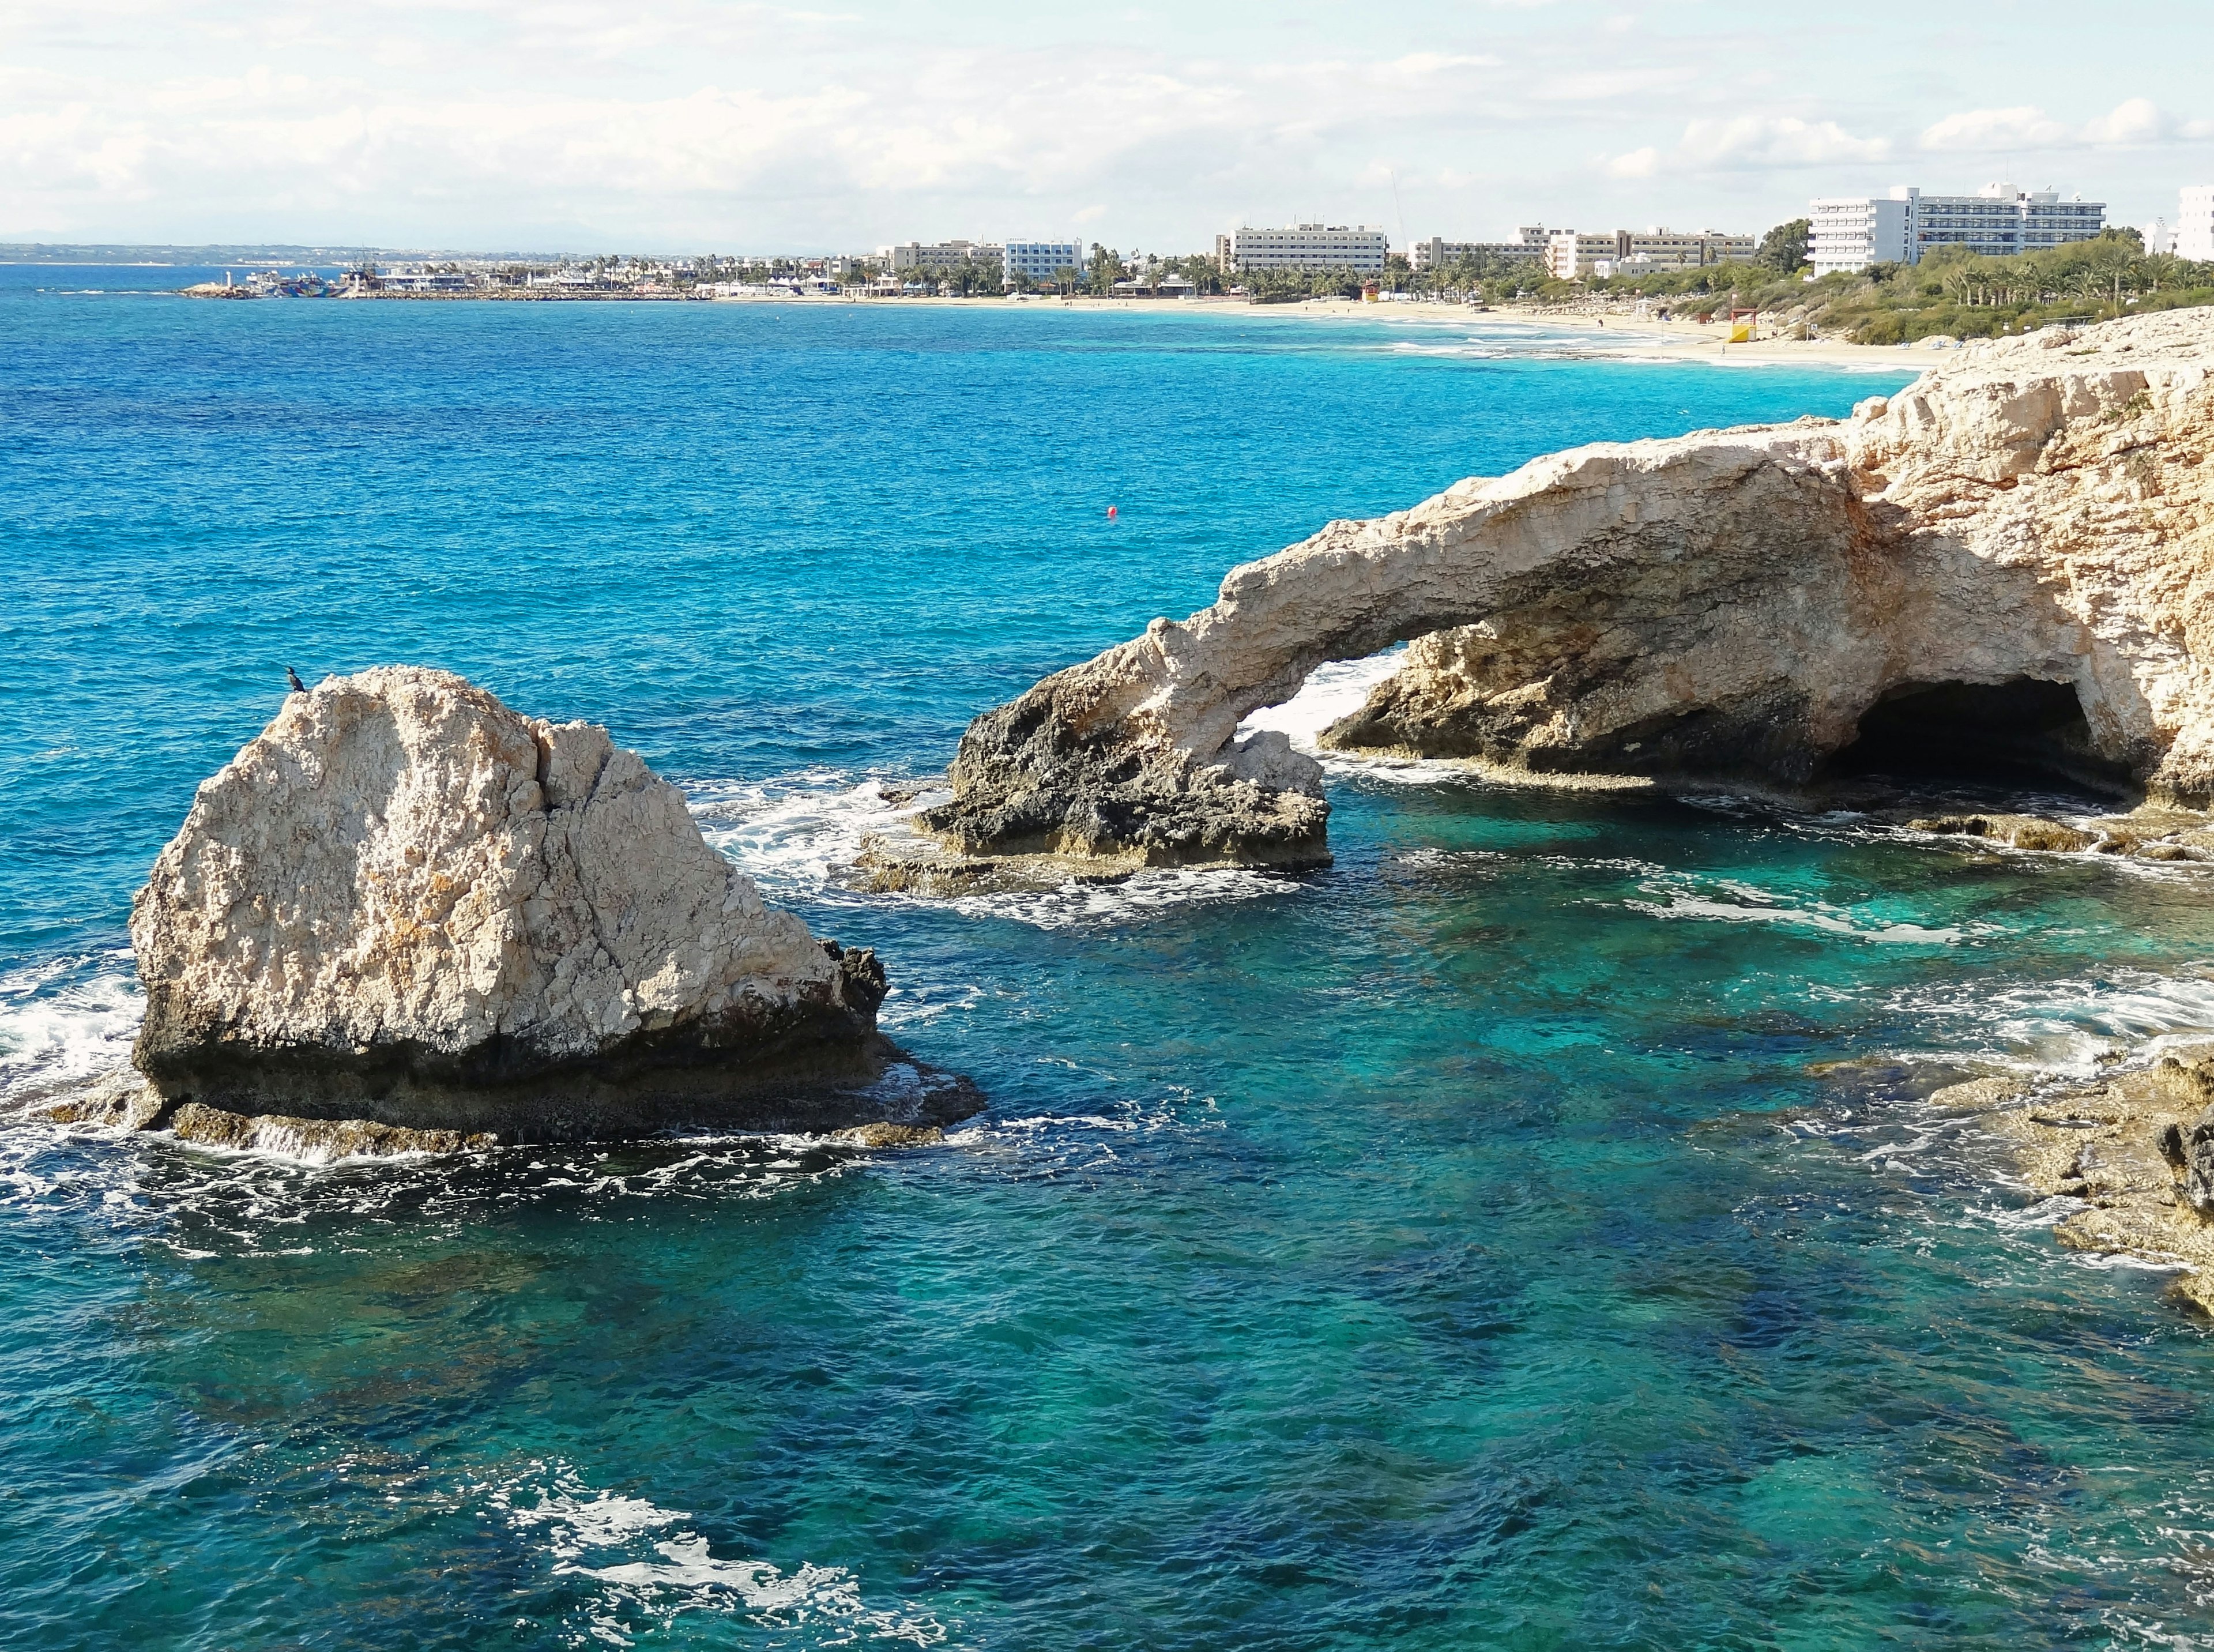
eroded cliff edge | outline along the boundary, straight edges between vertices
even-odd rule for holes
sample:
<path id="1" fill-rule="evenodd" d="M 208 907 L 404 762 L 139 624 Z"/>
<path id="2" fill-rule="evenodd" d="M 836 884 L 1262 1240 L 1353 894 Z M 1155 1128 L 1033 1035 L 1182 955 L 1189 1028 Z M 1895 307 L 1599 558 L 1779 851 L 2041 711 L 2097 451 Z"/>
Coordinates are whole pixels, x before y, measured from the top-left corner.
<path id="1" fill-rule="evenodd" d="M 1319 768 L 1276 734 L 1237 735 L 1246 714 L 1288 698 L 1317 665 L 1411 642 L 1410 664 L 1325 742 L 1483 761 L 1527 773 L 1810 780 L 1888 716 L 1908 730 L 1942 720 L 2032 764 L 2169 805 L 2205 808 L 2214 792 L 2214 311 L 2182 311 L 1970 347 L 1894 395 L 1864 401 L 1851 417 L 1573 449 L 1371 522 L 1335 522 L 1300 545 L 1230 572 L 1214 605 L 1054 675 L 971 724 L 950 771 L 954 796 L 920 823 L 963 855 L 1044 853 L 1123 864 L 1317 865 L 1328 856 Z"/>
<path id="2" fill-rule="evenodd" d="M 352 1121 L 367 1151 L 464 1146 L 474 1137 L 581 1140 L 708 1123 L 743 1129 L 827 1129 L 888 1118 L 935 1123 L 975 1110 L 974 1091 L 905 1069 L 884 1082 L 899 1054 L 875 1030 L 886 978 L 872 954 L 817 939 L 706 843 L 678 792 L 594 725 L 529 719 L 458 676 L 414 668 L 384 668 L 295 693 L 265 731 L 206 783 L 133 904 L 131 930 L 148 1009 L 133 1054 L 147 1092 L 115 1091 L 99 1102 L 115 1123 L 192 1125 L 186 1133 L 233 1146 L 300 1136 L 306 1121 Z"/>

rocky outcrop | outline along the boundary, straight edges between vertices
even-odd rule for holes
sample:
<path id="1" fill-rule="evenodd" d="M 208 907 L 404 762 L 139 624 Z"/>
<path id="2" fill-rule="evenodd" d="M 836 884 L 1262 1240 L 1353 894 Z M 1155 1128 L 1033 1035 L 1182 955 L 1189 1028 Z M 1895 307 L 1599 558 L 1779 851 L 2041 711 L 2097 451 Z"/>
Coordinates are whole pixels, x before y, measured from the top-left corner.
<path id="1" fill-rule="evenodd" d="M 2214 1046 L 2198 1046 L 2163 1057 L 2157 1063 L 2089 1086 L 2041 1086 L 2015 1077 L 1979 1079 L 1938 1091 L 1930 1100 L 1937 1111 L 1984 1116 L 2015 1146 L 2027 1181 L 2040 1194 L 2079 1202 L 2054 1227 L 2058 1240 L 2074 1250 L 2140 1257 L 2180 1267 L 2172 1294 L 2202 1312 L 2214 1313 Z"/>
<path id="2" fill-rule="evenodd" d="M 1410 641 L 1409 663 L 1324 743 L 1477 760 L 1526 774 L 1750 777 L 1800 785 L 1844 762 L 1987 757 L 2196 807 L 2214 795 L 2214 312 L 2200 309 L 1971 346 L 1893 396 L 1865 401 L 1851 417 L 1571 450 L 1372 522 L 1336 522 L 1301 545 L 1231 572 L 1214 605 L 1059 673 L 971 724 L 951 771 L 955 796 L 920 823 L 966 855 L 1045 850 L 1110 859 L 1301 864 L 1324 857 L 1326 814 L 1315 768 L 1275 736 L 1237 736 L 1246 714 L 1288 698 L 1317 665 Z"/>
<path id="3" fill-rule="evenodd" d="M 219 1129 L 199 1119 L 197 1138 L 235 1146 L 315 1120 L 515 1138 L 586 1138 L 703 1123 L 762 1129 L 830 1129 L 890 1117 L 929 1122 L 974 1110 L 973 1091 L 957 1084 L 902 1087 L 896 1107 L 872 1089 L 895 1051 L 874 1030 L 886 980 L 872 953 L 817 939 L 705 843 L 678 793 L 596 725 L 533 721 L 456 676 L 388 667 L 292 694 L 270 725 L 205 784 L 134 904 L 131 927 L 148 1010 L 133 1055 L 156 1098 L 142 1124 L 195 1120 L 194 1106 L 239 1120 Z"/>

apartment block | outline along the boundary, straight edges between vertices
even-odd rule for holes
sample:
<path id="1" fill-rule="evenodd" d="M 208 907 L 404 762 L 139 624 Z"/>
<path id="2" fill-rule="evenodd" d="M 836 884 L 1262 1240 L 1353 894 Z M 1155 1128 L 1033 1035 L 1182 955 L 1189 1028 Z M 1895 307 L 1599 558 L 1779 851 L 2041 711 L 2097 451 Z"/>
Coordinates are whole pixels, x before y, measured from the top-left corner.
<path id="1" fill-rule="evenodd" d="M 1605 232 L 1552 231 L 1547 241 L 1546 259 L 1548 272 L 1558 279 L 1602 278 L 1618 274 L 1672 272 L 1749 260 L 1756 249 L 1755 237 L 1707 229 L 1693 232 L 1674 232 L 1663 226 L 1654 226 L 1640 233 L 1624 229 Z"/>
<path id="2" fill-rule="evenodd" d="M 1856 272 L 1875 263 L 1913 263 L 1917 191 L 1901 187 L 1887 197 L 1821 198 L 1810 202 L 1809 261 L 1817 277 L 1838 271 Z"/>
<path id="3" fill-rule="evenodd" d="M 1817 276 L 1840 271 L 1856 272 L 1877 262 L 1917 263 L 1936 248 L 1962 247 L 1984 256 L 2009 256 L 2095 237 L 2106 227 L 2104 203 L 2061 199 L 2055 190 L 2027 192 L 2004 182 L 1991 184 L 1973 196 L 1930 196 L 1912 187 L 1895 187 L 1887 197 L 1823 198 L 1810 203 L 1810 261 Z"/>
<path id="4" fill-rule="evenodd" d="M 2181 258 L 2203 262 L 2214 262 L 2214 185 L 2186 187 L 2180 192 L 2174 251 Z"/>
<path id="5" fill-rule="evenodd" d="M 1216 237 L 1216 257 L 1225 272 L 1242 273 L 1275 269 L 1314 271 L 1347 269 L 1363 273 L 1381 273 L 1391 248 L 1385 231 L 1373 228 L 1304 224 L 1283 228 L 1240 227 L 1230 235 Z"/>
<path id="6" fill-rule="evenodd" d="M 878 248 L 878 260 L 888 272 L 896 274 L 914 271 L 949 268 L 968 262 L 1006 265 L 1006 248 L 1000 244 L 954 240 L 941 243 L 911 243 Z"/>
<path id="7" fill-rule="evenodd" d="M 1032 280 L 1051 281 L 1065 268 L 1081 273 L 1085 266 L 1085 248 L 1082 242 L 1011 240 L 1004 247 L 1004 268 L 1009 280 L 1020 276 Z"/>
<path id="8" fill-rule="evenodd" d="M 1542 225 L 1519 228 L 1515 242 L 1454 241 L 1434 237 L 1413 243 L 1410 249 L 1410 265 L 1417 271 L 1441 269 L 1465 257 L 1542 260 L 1546 256 L 1548 232 Z"/>

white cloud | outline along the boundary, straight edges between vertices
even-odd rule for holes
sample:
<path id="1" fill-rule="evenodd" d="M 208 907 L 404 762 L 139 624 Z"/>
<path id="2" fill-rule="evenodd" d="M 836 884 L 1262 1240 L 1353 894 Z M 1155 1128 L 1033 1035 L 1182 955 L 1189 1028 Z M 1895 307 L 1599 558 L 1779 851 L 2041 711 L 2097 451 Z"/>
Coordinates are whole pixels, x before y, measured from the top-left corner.
<path id="1" fill-rule="evenodd" d="M 1405 77 L 1421 77 L 1461 70 L 1496 68 L 1501 66 L 1503 59 L 1486 55 L 1453 55 L 1422 52 L 1406 55 L 1391 62 L 1386 68 Z"/>
<path id="2" fill-rule="evenodd" d="M 1695 78 L 1695 71 L 1688 67 L 1642 67 L 1608 70 L 1582 70 L 1548 77 L 1539 82 L 1532 95 L 1540 102 L 1616 103 L 1645 95 L 1683 87 Z"/>
<path id="3" fill-rule="evenodd" d="M 1694 119 L 1687 124 L 1677 145 L 1665 153 L 1649 145 L 1615 156 L 1604 164 L 1607 175 L 1626 179 L 1739 171 L 1782 170 L 1876 162 L 1887 157 L 1891 149 L 1886 139 L 1857 138 L 1834 121 L 1809 122 L 1795 117 L 1750 115 L 1725 119 Z"/>
<path id="4" fill-rule="evenodd" d="M 419 246 L 859 248 L 896 238 L 1075 229 L 1119 244 L 1199 244 L 1234 215 L 1392 223 L 1394 176 L 1410 231 L 1492 236 L 1522 223 L 1624 212 L 1749 222 L 1912 149 L 2005 150 L 2029 138 L 2083 146 L 2106 157 L 2081 180 L 2114 198 L 2123 177 L 2171 198 L 2175 169 L 2160 147 L 2214 133 L 2208 123 L 2163 113 L 2195 96 L 2189 66 L 2214 54 L 2214 28 L 2166 28 L 2161 58 L 2099 99 L 2142 93 L 2079 125 L 2046 113 L 2060 86 L 2102 84 L 2081 53 L 2006 77 L 2021 107 L 1947 114 L 1907 105 L 1922 70 L 1911 41 L 1883 19 L 1833 27 L 1692 7 L 1636 21 L 1620 0 L 1592 10 L 1523 0 L 1392 11 L 1326 9 L 1263 30 L 1205 7 L 1151 12 L 1141 26 L 1078 11 L 844 0 L 818 12 L 751 0 L 360 0 L 346 6 L 241 7 L 232 0 L 13 0 L 0 8 L 0 237 L 366 239 Z"/>
<path id="5" fill-rule="evenodd" d="M 2107 115 L 2088 123 L 2082 132 L 2085 141 L 2096 144 L 2128 144 L 2156 141 L 2169 135 L 2171 125 L 2150 100 L 2140 97 L 2125 101 Z"/>
<path id="6" fill-rule="evenodd" d="M 2052 147 L 2064 144 L 2069 137 L 2069 128 L 2048 118 L 2040 107 L 2021 107 L 2009 108 L 1968 111 L 1948 115 L 1923 132 L 1920 148 L 1934 151 L 1985 151 Z"/>
<path id="7" fill-rule="evenodd" d="M 1888 156 L 1890 146 L 1886 139 L 1856 138 L 1834 121 L 1808 122 L 1794 117 L 1749 116 L 1722 120 L 1694 120 L 1688 125 L 1678 151 L 1713 168 L 1791 168 L 1879 161 Z"/>
<path id="8" fill-rule="evenodd" d="M 1948 115 L 1927 128 L 1921 135 L 1920 148 L 1928 151 L 1988 153 L 2134 147 L 2214 137 L 2214 120 L 2178 119 L 2166 114 L 2149 98 L 2134 97 L 2119 103 L 2109 113 L 2075 127 L 2052 118 L 2041 107 L 2031 106 L 1967 111 Z"/>

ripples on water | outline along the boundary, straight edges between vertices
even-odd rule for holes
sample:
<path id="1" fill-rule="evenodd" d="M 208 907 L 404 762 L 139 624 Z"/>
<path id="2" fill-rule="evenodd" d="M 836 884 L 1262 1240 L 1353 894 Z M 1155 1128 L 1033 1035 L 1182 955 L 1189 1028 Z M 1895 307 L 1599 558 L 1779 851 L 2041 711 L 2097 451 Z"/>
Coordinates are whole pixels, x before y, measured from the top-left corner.
<path id="1" fill-rule="evenodd" d="M 1504 1647 L 2214 1645 L 2205 1339 L 2159 1300 L 2160 1272 L 2064 1254 L 1979 1123 L 1923 1100 L 1973 1062 L 2072 1074 L 2214 1023 L 2205 871 L 2015 855 L 1737 800 L 1502 791 L 1450 766 L 1327 758 L 1337 865 L 1303 877 L 1149 872 L 1117 884 L 939 902 L 856 895 L 836 877 L 867 832 L 894 830 L 973 709 L 1208 594 L 1221 569 L 1338 514 L 1382 508 L 1563 441 L 1847 406 L 1866 381 L 1405 352 L 1401 332 L 1115 318 L 728 314 L 488 315 L 472 307 L 179 306 L 38 312 L 8 362 L 6 531 L 48 554 L 0 610 L 27 675 L 0 684 L 10 820 L 0 875 L 0 1086 L 15 1100 L 123 1060 L 138 1019 L 121 909 L 196 781 L 266 716 L 263 658 L 426 658 L 473 671 L 532 710 L 601 716 L 687 787 L 705 832 L 816 927 L 884 952 L 895 1035 L 983 1083 L 993 1105 L 938 1147 L 901 1153 L 730 1136 L 318 1167 L 28 1124 L 0 1132 L 0 1640 L 12 1646 Z M 1331 668 L 1269 721 L 1304 736 L 1353 705 L 1387 661 Z M 1043 445 L 945 412 L 1000 406 L 1017 385 L 1064 439 Z M 1313 430 L 1380 427 L 1405 443 L 1316 444 Z"/>

